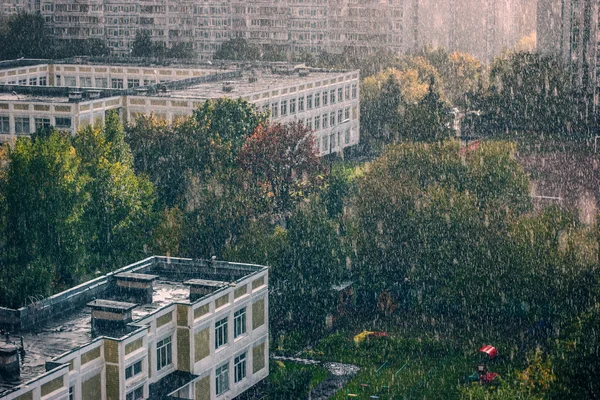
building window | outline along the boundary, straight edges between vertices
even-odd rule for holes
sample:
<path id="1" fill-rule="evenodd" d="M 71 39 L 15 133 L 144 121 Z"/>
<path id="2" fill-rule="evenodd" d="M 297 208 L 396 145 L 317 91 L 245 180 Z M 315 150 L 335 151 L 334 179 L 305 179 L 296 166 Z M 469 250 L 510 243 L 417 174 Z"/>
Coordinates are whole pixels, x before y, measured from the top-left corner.
<path id="1" fill-rule="evenodd" d="M 350 129 L 347 129 L 345 132 L 345 144 L 349 144 L 350 142 Z"/>
<path id="2" fill-rule="evenodd" d="M 140 85 L 140 80 L 138 79 L 128 79 L 127 82 L 127 86 L 128 88 L 132 88 L 139 87 Z"/>
<path id="3" fill-rule="evenodd" d="M 46 86 L 47 84 L 47 78 L 45 77 L 40 77 L 39 80 L 39 86 Z"/>
<path id="4" fill-rule="evenodd" d="M 329 123 L 332 128 L 335 124 L 335 112 L 331 112 L 329 118 Z"/>
<path id="5" fill-rule="evenodd" d="M 357 98 L 357 84 L 353 84 L 352 87 L 352 98 L 355 99 Z"/>
<path id="6" fill-rule="evenodd" d="M 299 99 L 298 97 L 298 112 L 303 112 L 304 110 L 304 97 L 300 97 Z"/>
<path id="7" fill-rule="evenodd" d="M 90 77 L 80 77 L 80 87 L 84 87 L 87 88 L 92 87 L 92 78 Z"/>
<path id="8" fill-rule="evenodd" d="M 307 95 L 307 109 L 310 110 L 313 108 L 313 95 L 311 94 L 309 95 Z"/>
<path id="9" fill-rule="evenodd" d="M 272 112 L 272 116 L 273 118 L 277 118 L 278 116 L 278 103 L 272 103 L 271 108 Z"/>
<path id="10" fill-rule="evenodd" d="M 337 98 L 339 102 L 342 102 L 343 100 L 343 96 L 342 94 L 343 90 L 340 86 L 340 88 L 338 88 L 337 93 Z"/>
<path id="11" fill-rule="evenodd" d="M 327 106 L 328 104 L 328 98 L 327 93 L 325 90 L 322 94 L 322 102 L 323 106 Z"/>
<path id="12" fill-rule="evenodd" d="M 30 78 L 29 81 L 29 85 L 33 86 L 37 86 L 37 78 Z"/>
<path id="13" fill-rule="evenodd" d="M 281 116 L 283 116 L 287 115 L 287 100 L 283 100 L 282 102 L 281 100 Z"/>
<path id="14" fill-rule="evenodd" d="M 51 123 L 49 118 L 36 118 L 34 119 L 35 123 L 35 127 L 36 131 L 40 130 L 41 129 L 50 127 Z"/>
<path id="15" fill-rule="evenodd" d="M 62 86 L 61 80 L 61 76 L 60 75 L 56 75 L 55 78 L 55 82 L 56 80 L 55 86 Z"/>
<path id="16" fill-rule="evenodd" d="M 172 363 L 172 337 L 168 337 L 158 342 L 157 343 L 157 371 L 158 371 Z"/>
<path id="17" fill-rule="evenodd" d="M 333 88 L 331 91 L 330 89 L 330 104 L 335 104 L 336 100 L 335 91 Z"/>
<path id="18" fill-rule="evenodd" d="M 290 114 L 295 114 L 296 112 L 296 99 L 290 99 Z"/>
<path id="19" fill-rule="evenodd" d="M 223 318 L 223 319 L 215 323 L 215 350 L 224 345 L 227 344 L 228 339 L 228 335 L 227 318 Z"/>
<path id="20" fill-rule="evenodd" d="M 246 308 L 244 307 L 234 313 L 234 338 L 236 338 L 246 333 Z"/>
<path id="21" fill-rule="evenodd" d="M 57 117 L 56 119 L 55 117 L 55 127 L 58 129 L 71 129 L 71 118 L 65 117 L 61 118 Z"/>
<path id="22" fill-rule="evenodd" d="M 9 117 L 7 116 L 0 116 L 0 133 L 5 134 L 6 134 L 10 133 L 10 124 Z"/>
<path id="23" fill-rule="evenodd" d="M 74 394 L 74 387 L 72 386 L 70 387 L 69 388 L 69 398 L 67 399 L 72 400 L 74 400 L 75 399 Z"/>
<path id="24" fill-rule="evenodd" d="M 229 390 L 229 383 L 228 364 L 225 364 L 218 368 L 217 368 L 215 373 L 216 379 L 216 395 L 218 396 L 224 393 Z"/>
<path id="25" fill-rule="evenodd" d="M 27 79 L 19 79 L 18 81 L 18 85 L 27 85 Z"/>
<path id="26" fill-rule="evenodd" d="M 338 124 L 343 122 L 342 121 L 343 110 L 339 109 L 341 110 L 338 110 Z"/>
<path id="27" fill-rule="evenodd" d="M 320 128 L 320 116 L 315 116 L 314 121 L 314 128 L 315 130 L 319 130 Z"/>
<path id="28" fill-rule="evenodd" d="M 18 134 L 30 134 L 30 121 L 29 117 L 16 117 L 14 118 L 15 124 L 15 133 Z"/>
<path id="29" fill-rule="evenodd" d="M 144 398 L 143 386 L 141 386 L 126 394 L 126 400 L 139 400 Z"/>
<path id="30" fill-rule="evenodd" d="M 313 124 L 312 119 L 308 119 L 310 120 L 307 120 L 307 124 L 306 125 L 308 129 L 312 131 L 313 129 Z"/>
<path id="31" fill-rule="evenodd" d="M 322 119 L 323 128 L 327 128 L 328 126 L 328 116 L 327 114 L 323 114 Z"/>
<path id="32" fill-rule="evenodd" d="M 116 89 L 123 89 L 123 79 L 116 78 L 112 78 L 111 81 L 111 88 Z"/>
<path id="33" fill-rule="evenodd" d="M 65 76 L 65 86 L 70 87 L 76 87 L 77 85 L 76 81 L 76 77 Z"/>
<path id="34" fill-rule="evenodd" d="M 320 93 L 316 93 L 315 96 L 315 108 L 319 108 L 320 106 Z"/>
<path id="35" fill-rule="evenodd" d="M 345 100 L 350 100 L 350 86 L 346 86 L 345 89 Z"/>
<path id="36" fill-rule="evenodd" d="M 142 371 L 142 362 L 141 360 L 137 362 L 127 367 L 126 366 L 125 373 L 126 379 L 132 378 L 133 377 L 141 373 Z"/>
<path id="37" fill-rule="evenodd" d="M 322 139 L 322 146 L 323 152 L 327 151 L 328 143 L 328 137 L 326 136 L 325 135 Z"/>
<path id="38" fill-rule="evenodd" d="M 95 78 L 95 86 L 98 88 L 106 88 L 108 87 L 107 78 Z"/>
<path id="39" fill-rule="evenodd" d="M 237 383 L 244 379 L 246 376 L 246 353 L 244 353 L 234 358 L 234 382 Z"/>
<path id="40" fill-rule="evenodd" d="M 350 118 L 350 109 L 348 106 L 346 109 L 345 107 L 344 114 L 344 120 L 349 120 Z"/>

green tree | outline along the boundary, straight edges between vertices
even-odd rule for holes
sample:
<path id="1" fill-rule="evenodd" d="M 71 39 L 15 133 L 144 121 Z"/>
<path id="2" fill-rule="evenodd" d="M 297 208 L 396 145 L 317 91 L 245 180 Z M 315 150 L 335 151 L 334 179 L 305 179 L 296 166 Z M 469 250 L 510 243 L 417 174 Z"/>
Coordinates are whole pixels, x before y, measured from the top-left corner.
<path id="1" fill-rule="evenodd" d="M 46 25 L 43 17 L 39 13 L 35 14 L 20 13 L 12 16 L 8 20 L 5 28 L 0 30 L 0 59 L 14 59 L 23 57 L 28 58 L 48 58 L 52 56 L 52 34 Z"/>
<path id="2" fill-rule="evenodd" d="M 154 44 L 151 39 L 150 32 L 137 30 L 135 38 L 132 44 L 132 48 L 131 55 L 134 57 L 152 57 L 156 55 L 155 53 L 156 49 Z"/>
<path id="3" fill-rule="evenodd" d="M 9 152 L 9 165 L 3 190 L 6 204 L 6 245 L 8 261 L 15 269 L 15 283 L 35 276 L 39 278 L 46 277 L 51 273 L 52 278 L 39 282 L 39 289 L 28 292 L 16 291 L 12 305 L 19 303 L 28 294 L 47 294 L 52 285 L 60 287 L 74 283 L 78 275 L 87 271 L 84 262 L 86 238 L 82 233 L 83 217 L 90 198 L 84 189 L 88 180 L 81 168 L 81 163 L 72 145 L 68 135 L 53 131 L 49 136 L 30 139 L 20 138 Z"/>
<path id="4" fill-rule="evenodd" d="M 107 116 L 104 128 L 89 126 L 80 130 L 74 140 L 74 146 L 81 158 L 81 169 L 89 177 L 86 188 L 92 200 L 86 208 L 85 217 L 92 265 L 103 270 L 113 269 L 133 261 L 143 256 L 143 245 L 149 243 L 149 232 L 152 228 L 153 218 L 152 212 L 154 199 L 152 185 L 147 179 L 136 176 L 133 170 L 131 153 L 128 146 L 124 141 L 124 132 L 116 113 L 111 113 Z"/>
<path id="5" fill-rule="evenodd" d="M 260 60 L 261 56 L 259 47 L 251 44 L 242 38 L 232 38 L 221 44 L 220 48 L 216 52 L 214 56 L 215 59 L 229 60 L 252 61 Z"/>

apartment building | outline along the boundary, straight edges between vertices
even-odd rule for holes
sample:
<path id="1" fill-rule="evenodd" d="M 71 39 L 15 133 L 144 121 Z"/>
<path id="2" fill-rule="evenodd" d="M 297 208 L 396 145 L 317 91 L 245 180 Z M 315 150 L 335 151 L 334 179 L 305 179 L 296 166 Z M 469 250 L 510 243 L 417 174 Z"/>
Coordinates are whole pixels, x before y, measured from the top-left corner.
<path id="1" fill-rule="evenodd" d="M 16 310 L 0 309 L 0 326 L 13 330 L 21 328 L 20 337 L 8 336 L 5 344 L 0 345 L 0 400 L 58 400 L 215 399 L 232 399 L 268 376 L 269 363 L 268 338 L 268 271 L 266 267 L 246 264 L 161 257 L 151 257 L 51 297 L 31 306 Z M 6 357 L 21 352 L 16 358 Z"/>
<path id="2" fill-rule="evenodd" d="M 120 0 L 85 0 L 74 3 L 66 0 L 30 0 L 31 4 L 16 6 L 4 6 L 7 15 L 22 11 L 40 11 L 58 39 L 102 39 L 115 55 L 128 55 L 137 31 L 149 33 L 153 41 L 161 43 L 168 47 L 178 44 L 186 44 L 193 48 L 201 59 L 210 59 L 223 42 L 230 38 L 243 38 L 260 45 L 266 51 L 298 54 L 328 52 L 341 53 L 350 48 L 357 52 L 370 52 L 380 49 L 405 50 L 410 43 L 404 41 L 402 32 L 406 23 L 410 23 L 411 19 L 403 20 L 409 0 L 254 0 L 250 1 L 234 0 L 182 0 L 171 4 L 163 0 L 138 0 L 127 2 Z M 6 2 L 18 2 L 14 0 L 2 0 Z"/>
<path id="3" fill-rule="evenodd" d="M 571 66 L 575 80 L 584 88 L 586 100 L 590 105 L 590 112 L 593 112 L 599 103 L 600 83 L 598 79 L 600 72 L 598 62 L 598 58 L 600 54 L 600 33 L 598 27 L 600 10 L 598 2 L 590 0 L 540 0 L 538 4 L 538 17 L 537 21 L 538 39 L 538 51 L 543 54 L 547 54 L 557 56 Z"/>
<path id="4" fill-rule="evenodd" d="M 300 122 L 311 129 L 320 155 L 325 155 L 358 144 L 360 139 L 360 96 L 358 71 L 328 71 L 281 63 L 260 63 L 243 69 L 231 64 L 222 69 L 208 68 L 184 68 L 59 64 L 46 64 L 0 70 L 0 140 L 12 142 L 19 136 L 32 134 L 39 127 L 51 125 L 75 133 L 80 127 L 90 124 L 103 124 L 106 111 L 117 110 L 124 121 L 133 121 L 138 114 L 151 114 L 170 121 L 192 114 L 205 100 L 224 97 L 245 99 L 261 110 L 270 112 L 272 122 Z"/>

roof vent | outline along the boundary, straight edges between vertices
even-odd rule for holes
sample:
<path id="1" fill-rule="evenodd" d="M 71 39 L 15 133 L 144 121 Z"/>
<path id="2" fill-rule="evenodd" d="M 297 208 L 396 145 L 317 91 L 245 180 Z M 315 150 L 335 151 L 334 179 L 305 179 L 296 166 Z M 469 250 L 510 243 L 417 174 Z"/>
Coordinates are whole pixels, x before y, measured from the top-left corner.
<path id="1" fill-rule="evenodd" d="M 228 81 L 227 81 L 223 83 L 222 91 L 227 93 L 232 92 L 234 88 L 233 83 L 234 82 Z"/>
<path id="2" fill-rule="evenodd" d="M 192 303 L 201 298 L 214 292 L 220 288 L 227 286 L 228 284 L 227 282 L 217 281 L 198 279 L 192 279 L 185 282 L 183 284 L 190 286 L 190 296 L 189 301 Z"/>
<path id="3" fill-rule="evenodd" d="M 87 93 L 87 97 L 90 99 L 99 99 L 100 97 L 100 91 L 98 90 L 88 90 Z"/>
<path id="4" fill-rule="evenodd" d="M 98 299 L 86 304 L 92 308 L 92 318 L 91 322 L 92 326 L 92 332 L 93 336 L 97 336 L 99 334 L 109 334 L 120 331 L 126 328 L 127 324 L 132 323 L 132 310 L 138 305 L 134 303 L 122 302 L 100 299 Z"/>
<path id="5" fill-rule="evenodd" d="M 139 273 L 120 273 L 115 275 L 116 281 L 116 289 L 119 299 L 131 299 L 143 304 L 152 303 L 153 287 L 153 281 L 159 278 L 157 277 L 159 276 Z"/>
<path id="6" fill-rule="evenodd" d="M 71 91 L 68 96 L 69 102 L 76 102 L 81 101 L 83 96 L 81 91 Z"/>

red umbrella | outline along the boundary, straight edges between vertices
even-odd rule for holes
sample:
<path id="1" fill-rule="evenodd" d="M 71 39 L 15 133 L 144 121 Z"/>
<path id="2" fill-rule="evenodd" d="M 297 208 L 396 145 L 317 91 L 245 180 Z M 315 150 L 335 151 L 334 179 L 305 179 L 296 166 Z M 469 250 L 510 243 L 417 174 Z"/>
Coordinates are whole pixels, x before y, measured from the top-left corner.
<path id="1" fill-rule="evenodd" d="M 490 345 L 485 345 L 479 349 L 479 352 L 484 353 L 485 353 L 491 358 L 489 359 L 494 359 L 498 354 L 498 352 L 496 348 Z"/>

